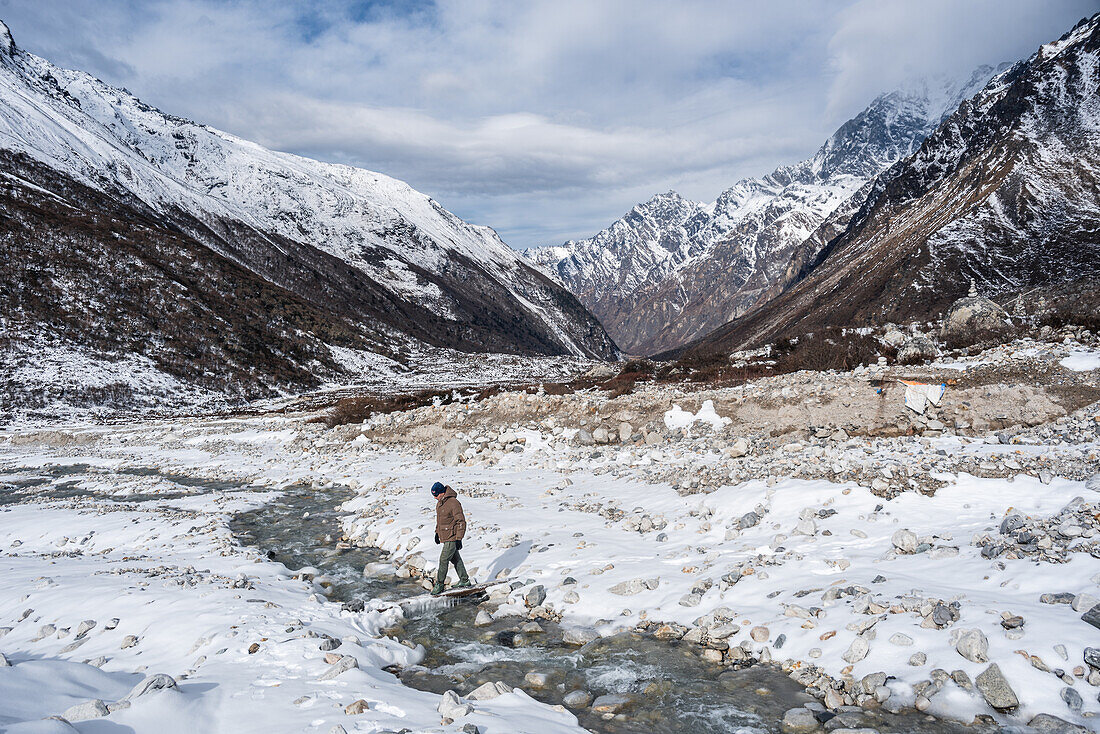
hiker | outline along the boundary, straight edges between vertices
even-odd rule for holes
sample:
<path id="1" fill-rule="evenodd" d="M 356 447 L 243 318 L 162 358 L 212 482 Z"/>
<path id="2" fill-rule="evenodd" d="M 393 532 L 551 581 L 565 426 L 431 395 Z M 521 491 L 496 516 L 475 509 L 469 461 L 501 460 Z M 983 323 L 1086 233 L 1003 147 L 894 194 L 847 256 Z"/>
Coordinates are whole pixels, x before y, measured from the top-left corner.
<path id="1" fill-rule="evenodd" d="M 430 593 L 435 596 L 443 592 L 449 563 L 453 564 L 460 578 L 456 588 L 468 588 L 473 585 L 468 576 L 463 560 L 459 554 L 466 529 L 466 522 L 461 505 L 454 490 L 450 487 L 436 481 L 431 488 L 431 494 L 437 499 L 435 543 L 443 545 L 435 584 Z"/>

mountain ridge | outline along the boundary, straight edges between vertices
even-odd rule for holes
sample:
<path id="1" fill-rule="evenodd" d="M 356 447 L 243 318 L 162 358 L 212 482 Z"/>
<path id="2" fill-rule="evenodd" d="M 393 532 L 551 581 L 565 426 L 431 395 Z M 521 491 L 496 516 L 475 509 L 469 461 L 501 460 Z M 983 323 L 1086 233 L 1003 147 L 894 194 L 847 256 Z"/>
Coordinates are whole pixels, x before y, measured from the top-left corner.
<path id="1" fill-rule="evenodd" d="M 731 351 L 821 328 L 936 318 L 975 281 L 983 295 L 1014 293 L 1092 279 L 1094 289 L 1100 266 L 1100 206 L 1096 194 L 1100 180 L 1100 105 L 1095 92 L 1100 83 L 1100 17 L 1099 13 L 1079 23 L 1057 41 L 1042 45 L 1036 53 L 994 77 L 977 95 L 963 103 L 914 153 L 878 176 L 846 226 L 806 241 L 789 262 L 785 288 L 772 300 L 687 346 L 685 354 Z"/>
<path id="2" fill-rule="evenodd" d="M 309 304 L 309 319 L 293 328 L 310 332 L 308 353 L 323 354 L 327 348 L 321 335 L 333 329 L 355 335 L 352 347 L 401 361 L 421 347 L 615 359 L 618 350 L 600 325 L 571 294 L 508 247 L 491 228 L 467 224 L 427 196 L 384 174 L 268 150 L 231 134 L 160 111 L 127 92 L 80 71 L 64 69 L 19 48 L 4 25 L 0 33 L 0 172 L 8 183 L 8 196 L 57 200 L 56 190 L 75 192 L 66 204 L 95 218 L 95 207 L 120 208 L 118 218 L 155 223 L 146 246 L 156 249 L 177 237 L 188 240 L 187 253 L 200 245 L 271 286 Z M 20 210 L 28 219 L 5 229 L 5 260 L 37 259 L 14 233 L 39 229 L 52 239 L 83 233 L 85 224 L 58 221 L 59 210 L 46 206 Z M 53 311 L 79 322 L 88 310 L 59 291 L 47 290 L 55 300 L 36 310 L 39 321 L 24 312 L 15 337 L 22 354 L 38 339 L 51 343 L 57 335 L 46 326 Z M 339 360 L 321 359 L 312 377 L 309 364 L 283 365 L 273 372 L 296 375 L 295 389 L 355 376 Z M 89 272 L 96 272 L 96 261 L 110 257 L 116 234 L 98 218 L 99 247 L 82 249 Z M 265 374 L 249 377 L 244 364 L 233 367 L 233 380 L 251 383 L 244 394 L 268 394 L 283 384 Z M 262 311 L 231 311 L 237 321 L 223 330 L 242 337 L 268 316 Z M 98 300 L 96 288 L 76 282 L 77 263 L 65 263 L 66 273 L 85 299 Z M 84 333 L 66 332 L 74 348 L 93 341 L 97 324 L 88 321 Z M 7 283 L 9 301 L 0 315 L 16 314 L 15 291 L 27 295 L 26 283 Z M 125 274 L 110 271 L 115 281 L 98 284 L 102 293 L 122 286 Z M 202 261 L 223 276 L 245 277 L 203 256 Z M 149 328 L 141 316 L 119 311 L 111 317 Z M 150 330 L 137 341 L 154 345 L 160 335 Z M 233 285 L 204 279 L 204 287 L 231 289 Z M 268 287 L 257 281 L 249 287 L 263 292 Z M 114 346 L 135 343 L 127 335 Z M 143 353 L 157 360 L 152 346 Z"/>
<path id="3" fill-rule="evenodd" d="M 769 286 L 781 275 L 791 252 L 872 177 L 917 146 L 963 98 L 976 91 L 995 70 L 989 66 L 976 69 L 966 81 L 921 82 L 878 96 L 869 106 L 845 123 L 808 159 L 779 167 L 764 177 L 739 180 L 709 205 L 686 201 L 670 216 L 638 217 L 646 211 L 638 207 L 591 238 L 527 251 L 528 258 L 548 269 L 590 308 L 622 347 L 631 353 L 652 353 L 684 344 L 748 310 L 769 293 Z"/>

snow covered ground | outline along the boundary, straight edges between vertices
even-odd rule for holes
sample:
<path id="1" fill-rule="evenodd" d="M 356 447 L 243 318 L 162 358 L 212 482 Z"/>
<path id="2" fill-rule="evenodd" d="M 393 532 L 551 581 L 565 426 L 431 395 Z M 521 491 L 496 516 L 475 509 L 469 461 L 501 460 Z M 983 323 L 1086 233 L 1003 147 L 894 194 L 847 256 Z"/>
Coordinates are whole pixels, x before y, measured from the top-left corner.
<path id="1" fill-rule="evenodd" d="M 0 670 L 0 724 L 12 732 L 69 730 L 43 719 L 90 700 L 106 702 L 109 721 L 143 732 L 168 719 L 182 731 L 328 731 L 340 724 L 348 731 L 457 731 L 470 722 L 485 732 L 576 731 L 573 714 L 535 702 L 520 691 L 475 705 L 474 713 L 442 726 L 437 696 L 404 688 L 381 666 L 417 663 L 418 652 L 378 634 L 393 622 L 394 611 L 346 612 L 280 566 L 235 543 L 227 531 L 226 514 L 264 501 L 285 486 L 338 484 L 355 490 L 343 525 L 353 542 L 388 550 L 396 565 L 415 572 L 434 568 L 432 481 L 444 481 L 457 489 L 470 524 L 463 555 L 476 579 L 515 578 L 522 583 L 485 612 L 497 618 L 543 614 L 603 634 L 630 627 L 687 640 L 722 641 L 752 657 L 781 661 L 794 677 L 815 669 L 835 680 L 871 681 L 870 698 L 966 721 L 980 714 L 1017 726 L 1044 712 L 1098 731 L 1100 673 L 1085 662 L 1099 632 L 1081 617 L 1100 603 L 1100 443 L 1095 438 L 1095 406 L 1060 422 L 1077 426 L 1076 443 L 954 436 L 847 439 L 827 460 L 904 464 L 927 454 L 1026 468 L 1036 455 L 1079 468 L 1073 477 L 1018 472 L 993 478 L 941 472 L 934 495 L 923 485 L 889 499 L 856 482 L 771 475 L 685 496 L 666 482 L 643 481 L 662 450 L 643 446 L 579 446 L 541 426 L 508 428 L 514 440 L 498 462 L 449 467 L 373 441 L 359 425 L 330 430 L 296 417 L 173 420 L 108 427 L 21 429 L 0 433 L 0 486 L 40 470 L 46 488 L 94 489 L 98 497 L 0 506 L 0 627 L 10 627 L 0 645 L 13 667 Z M 127 504 L 128 495 L 172 492 L 175 474 L 222 482 L 215 492 Z M 312 632 L 342 639 L 338 654 L 355 656 L 359 668 L 320 682 L 328 666 Z M 987 703 L 993 663 L 1020 704 L 1012 711 L 996 711 Z M 170 674 L 179 686 L 117 704 L 143 675 Z M 670 407 L 670 420 L 698 431 L 727 430 L 711 406 L 698 422 Z M 701 452 L 683 466 L 688 473 L 715 461 L 717 453 Z M 363 698 L 365 713 L 346 715 L 343 708 Z M 74 725 L 82 731 L 107 731 L 94 723 Z M 84 619 L 96 624 L 77 639 Z M 122 472 L 154 468 L 160 475 Z"/>
<path id="2" fill-rule="evenodd" d="M 27 467 L 88 462 L 42 488 L 73 482 L 106 498 L 0 506 L 0 649 L 8 665 L 0 661 L 0 731 L 22 734 L 32 732 L 226 732 L 457 731 L 459 726 L 442 727 L 438 696 L 406 688 L 382 666 L 416 663 L 423 654 L 379 633 L 400 613 L 370 608 L 355 615 L 326 600 L 311 583 L 293 579 L 288 569 L 236 544 L 229 534 L 225 515 L 273 498 L 266 490 L 228 491 L 137 504 L 126 500 L 135 493 L 178 492 L 187 488 L 156 476 L 117 477 L 115 468 L 202 460 L 201 448 L 157 454 L 154 443 L 137 452 L 96 450 L 81 458 L 5 445 L 0 460 L 0 483 L 25 476 Z M 459 724 L 476 723 L 482 732 L 576 732 L 575 717 L 538 703 L 519 691 L 482 703 Z M 324 674 L 351 663 L 327 664 L 319 645 L 327 636 L 340 641 L 333 654 L 353 658 L 358 665 L 325 681 Z M 276 447 L 292 434 L 288 430 L 233 436 L 240 446 Z M 164 433 L 110 431 L 108 443 Z M 363 713 L 345 714 L 345 706 L 365 700 Z"/>

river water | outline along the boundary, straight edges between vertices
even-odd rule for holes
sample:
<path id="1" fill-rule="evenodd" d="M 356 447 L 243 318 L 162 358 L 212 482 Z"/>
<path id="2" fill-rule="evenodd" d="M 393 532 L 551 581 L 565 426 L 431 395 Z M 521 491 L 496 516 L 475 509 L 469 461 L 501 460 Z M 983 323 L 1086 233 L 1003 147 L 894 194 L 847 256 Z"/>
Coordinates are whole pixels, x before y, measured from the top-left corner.
<path id="1" fill-rule="evenodd" d="M 813 699 L 778 669 L 765 665 L 735 671 L 706 662 L 694 645 L 659 641 L 642 635 L 626 633 L 578 648 L 563 645 L 558 626 L 541 620 L 544 633 L 519 632 L 526 619 L 509 618 L 476 628 L 477 599 L 448 605 L 442 602 L 417 614 L 408 614 L 404 625 L 391 633 L 426 647 L 427 655 L 422 664 L 396 673 L 410 687 L 440 693 L 452 688 L 462 696 L 485 682 L 499 680 L 545 702 L 559 705 L 568 692 L 581 689 L 595 696 L 615 693 L 632 695 L 636 701 L 623 714 L 607 720 L 585 708 L 574 709 L 585 729 L 610 734 L 696 734 L 738 732 L 778 732 L 784 711 Z M 336 506 L 352 495 L 345 489 L 293 489 L 265 507 L 236 516 L 230 525 L 242 543 L 256 546 L 292 570 L 312 566 L 333 579 L 332 599 L 346 602 L 358 599 L 400 600 L 425 593 L 418 584 L 389 575 L 364 577 L 363 567 L 387 560 L 383 553 L 373 549 L 336 547 L 342 532 Z M 880 731 L 931 734 L 996 730 L 935 720 L 919 714 L 897 715 L 879 711 L 862 713 L 860 725 Z M 527 673 L 546 673 L 546 685 L 532 685 Z"/>

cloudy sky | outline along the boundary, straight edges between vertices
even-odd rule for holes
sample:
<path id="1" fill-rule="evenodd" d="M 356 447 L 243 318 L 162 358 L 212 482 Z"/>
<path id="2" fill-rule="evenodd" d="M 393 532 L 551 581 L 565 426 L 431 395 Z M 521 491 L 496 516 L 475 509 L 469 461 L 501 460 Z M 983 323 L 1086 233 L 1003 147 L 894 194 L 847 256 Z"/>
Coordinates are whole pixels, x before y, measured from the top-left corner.
<path id="1" fill-rule="evenodd" d="M 738 179 L 808 157 L 838 125 L 878 94 L 918 77 L 944 74 L 963 78 L 979 64 L 1021 59 L 1095 10 L 1095 0 L 756 1 L 537 0 L 518 2 L 300 2 L 268 0 L 0 0 L 0 14 L 20 46 L 65 66 L 83 69 L 171 113 L 195 119 L 277 149 L 377 170 L 407 181 L 469 221 L 494 226 L 509 244 L 520 248 L 590 235 L 653 194 L 671 189 L 707 202 Z"/>

